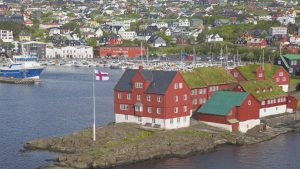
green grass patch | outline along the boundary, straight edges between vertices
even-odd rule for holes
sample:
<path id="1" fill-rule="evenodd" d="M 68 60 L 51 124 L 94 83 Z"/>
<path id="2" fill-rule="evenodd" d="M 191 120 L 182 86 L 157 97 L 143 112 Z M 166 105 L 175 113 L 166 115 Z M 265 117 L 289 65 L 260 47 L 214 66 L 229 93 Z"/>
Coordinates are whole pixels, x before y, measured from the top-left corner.
<path id="1" fill-rule="evenodd" d="M 131 142 L 140 141 L 146 139 L 146 138 L 151 136 L 154 135 L 154 132 L 152 131 L 141 130 L 137 135 L 130 135 L 122 140 L 124 142 Z"/>

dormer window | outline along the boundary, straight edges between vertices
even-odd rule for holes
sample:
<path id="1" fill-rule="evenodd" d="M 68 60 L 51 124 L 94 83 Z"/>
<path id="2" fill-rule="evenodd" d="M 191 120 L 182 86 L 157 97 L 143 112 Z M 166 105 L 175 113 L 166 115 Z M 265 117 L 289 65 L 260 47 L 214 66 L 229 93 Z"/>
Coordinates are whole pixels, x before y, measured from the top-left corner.
<path id="1" fill-rule="evenodd" d="M 273 89 L 272 88 L 271 86 L 269 89 L 271 93 Z"/>
<path id="2" fill-rule="evenodd" d="M 257 88 L 256 93 L 259 93 L 259 90 Z"/>
<path id="3" fill-rule="evenodd" d="M 143 88 L 143 83 L 137 82 L 135 84 L 135 88 Z"/>
<path id="4" fill-rule="evenodd" d="M 263 89 L 263 92 L 265 92 L 265 89 Z"/>
<path id="5" fill-rule="evenodd" d="M 263 77 L 263 73 L 261 71 L 258 75 L 258 77 L 261 77 L 259 78 Z"/>
<path id="6" fill-rule="evenodd" d="M 283 72 L 279 72 L 279 76 L 283 76 Z"/>

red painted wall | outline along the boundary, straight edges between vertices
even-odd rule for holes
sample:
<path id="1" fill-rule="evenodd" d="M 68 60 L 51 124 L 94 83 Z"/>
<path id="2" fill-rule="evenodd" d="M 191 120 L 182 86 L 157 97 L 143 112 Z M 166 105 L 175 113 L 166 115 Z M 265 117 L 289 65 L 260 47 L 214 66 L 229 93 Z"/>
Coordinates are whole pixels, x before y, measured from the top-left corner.
<path id="1" fill-rule="evenodd" d="M 294 110 L 292 111 L 296 111 L 297 107 L 297 99 L 296 98 L 292 96 L 288 96 L 287 101 L 287 108 L 292 109 Z"/>
<path id="2" fill-rule="evenodd" d="M 142 55 L 146 54 L 145 53 L 145 49 L 143 46 L 142 49 L 138 46 L 133 47 L 111 46 L 101 46 L 99 49 L 99 55 L 100 57 L 104 57 L 108 55 L 116 56 L 120 56 L 121 55 L 131 57 L 140 56 L 142 52 Z"/>
<path id="3" fill-rule="evenodd" d="M 132 91 L 130 92 L 114 91 L 114 107 L 115 113 L 120 114 L 125 114 L 145 117 L 154 118 L 158 118 L 162 119 L 179 117 L 186 116 L 190 115 L 191 105 L 190 94 L 190 90 L 180 73 L 177 72 L 171 84 L 167 90 L 165 94 L 145 93 L 150 83 L 145 81 L 142 75 L 138 71 L 132 79 Z M 143 103 L 143 112 L 135 112 L 134 105 L 138 102 Z M 120 104 L 125 104 L 129 105 L 129 110 L 120 110 Z M 139 82 L 143 83 L 143 89 L 135 88 L 135 82 Z M 174 83 L 182 83 L 182 88 L 174 89 Z M 131 98 L 129 101 L 127 98 L 127 93 L 131 93 Z M 148 107 L 152 107 L 152 113 L 148 113 Z M 174 113 L 174 107 L 178 107 L 178 113 Z M 137 95 L 141 95 L 141 99 L 139 102 L 137 99 Z M 157 108 L 161 108 L 161 112 L 159 115 L 157 112 Z M 157 100 L 158 95 L 161 97 L 161 101 L 159 103 Z M 122 97 L 121 99 L 118 99 L 118 93 L 121 93 Z M 175 102 L 174 96 L 178 96 L 178 102 Z M 184 106 L 188 106 L 186 112 L 184 112 Z M 147 100 L 147 96 L 151 97 L 150 101 Z M 184 95 L 188 96 L 186 100 L 184 100 Z"/>
<path id="4" fill-rule="evenodd" d="M 283 67 L 279 68 L 273 77 L 273 80 L 279 85 L 288 85 L 290 81 L 290 76 L 288 72 L 283 68 L 281 68 Z M 281 73 L 284 75 L 280 76 L 280 74 Z"/>
<path id="5" fill-rule="evenodd" d="M 197 120 L 211 122 L 225 124 L 229 124 L 227 121 L 226 116 L 213 115 L 203 114 L 198 113 Z"/>
<path id="6" fill-rule="evenodd" d="M 239 81 L 245 81 L 246 80 L 242 74 L 235 68 L 233 69 L 231 69 L 230 72 L 235 79 Z"/>
<path id="7" fill-rule="evenodd" d="M 259 119 L 259 113 L 260 105 L 259 101 L 257 101 L 250 93 L 239 108 L 238 106 L 237 109 L 237 119 L 240 121 L 244 121 L 252 119 Z"/>

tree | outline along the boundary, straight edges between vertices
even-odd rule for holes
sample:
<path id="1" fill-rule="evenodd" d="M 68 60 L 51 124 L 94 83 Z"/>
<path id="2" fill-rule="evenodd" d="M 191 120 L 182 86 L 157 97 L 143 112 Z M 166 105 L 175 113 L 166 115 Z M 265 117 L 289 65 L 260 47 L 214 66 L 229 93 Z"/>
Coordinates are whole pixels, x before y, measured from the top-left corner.
<path id="1" fill-rule="evenodd" d="M 94 48 L 98 47 L 97 46 L 97 38 L 93 37 L 91 39 L 90 37 L 87 41 L 88 45 L 93 47 Z"/>

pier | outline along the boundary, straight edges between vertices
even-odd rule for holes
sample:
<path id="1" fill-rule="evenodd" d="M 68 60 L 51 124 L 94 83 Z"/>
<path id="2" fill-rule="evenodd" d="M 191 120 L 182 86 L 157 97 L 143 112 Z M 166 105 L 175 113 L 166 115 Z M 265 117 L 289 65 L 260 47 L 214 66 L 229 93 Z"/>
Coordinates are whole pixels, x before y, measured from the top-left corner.
<path id="1" fill-rule="evenodd" d="M 8 78 L 0 77 L 0 83 L 4 83 L 19 84 L 30 84 L 40 82 L 42 81 L 39 79 L 35 79 L 25 78 L 27 79 L 21 78 L 23 79 L 19 78 Z"/>

